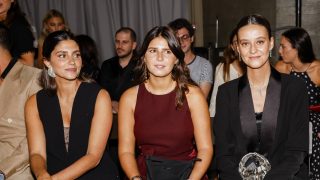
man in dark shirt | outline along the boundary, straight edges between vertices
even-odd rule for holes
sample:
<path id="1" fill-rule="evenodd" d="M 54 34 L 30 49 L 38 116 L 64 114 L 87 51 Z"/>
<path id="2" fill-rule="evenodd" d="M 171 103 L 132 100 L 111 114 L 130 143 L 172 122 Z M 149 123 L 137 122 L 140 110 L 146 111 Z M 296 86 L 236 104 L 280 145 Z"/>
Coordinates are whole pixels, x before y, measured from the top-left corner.
<path id="1" fill-rule="evenodd" d="M 108 91 L 111 97 L 112 103 L 113 112 L 116 114 L 118 111 L 118 103 L 122 93 L 132 85 L 133 69 L 136 61 L 132 60 L 135 53 L 135 49 L 137 45 L 136 40 L 136 34 L 131 28 L 127 27 L 123 27 L 116 31 L 115 38 L 115 44 L 116 52 L 117 56 L 114 57 L 103 62 L 102 67 L 101 65 L 100 85 Z"/>
<path id="2" fill-rule="evenodd" d="M 117 124 L 118 103 L 123 92 L 133 85 L 133 70 L 137 62 L 133 59 L 135 54 L 135 49 L 137 45 L 136 40 L 136 34 L 131 28 L 127 27 L 123 27 L 116 31 L 115 38 L 115 48 L 117 56 L 114 57 L 103 62 L 101 68 L 101 72 L 99 80 L 102 87 L 106 89 L 109 93 L 112 101 L 113 119 L 113 123 L 111 132 L 109 137 L 108 148 L 111 157 L 117 165 L 121 176 L 125 176 L 121 170 L 120 164 L 118 158 L 117 149 L 117 128 L 118 122 Z"/>

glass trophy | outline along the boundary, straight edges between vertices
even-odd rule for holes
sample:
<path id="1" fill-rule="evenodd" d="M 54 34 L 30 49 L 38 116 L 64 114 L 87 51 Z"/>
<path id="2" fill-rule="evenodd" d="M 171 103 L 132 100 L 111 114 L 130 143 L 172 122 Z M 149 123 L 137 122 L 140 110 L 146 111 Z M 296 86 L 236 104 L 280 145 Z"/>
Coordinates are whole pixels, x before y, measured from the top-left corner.
<path id="1" fill-rule="evenodd" d="M 239 164 L 239 172 L 243 180 L 263 180 L 268 171 L 271 169 L 271 166 L 269 162 L 263 155 L 253 152 L 254 153 L 249 153 L 242 157 L 242 158 Z"/>

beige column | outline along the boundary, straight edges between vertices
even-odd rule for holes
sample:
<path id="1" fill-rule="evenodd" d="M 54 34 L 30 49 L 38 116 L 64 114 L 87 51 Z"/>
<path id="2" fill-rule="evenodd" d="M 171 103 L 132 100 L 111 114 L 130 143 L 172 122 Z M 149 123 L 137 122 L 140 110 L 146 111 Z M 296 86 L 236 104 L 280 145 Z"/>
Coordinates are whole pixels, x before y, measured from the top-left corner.
<path id="1" fill-rule="evenodd" d="M 195 36 L 195 41 L 194 46 L 199 47 L 200 47 L 204 46 L 203 33 L 203 9 L 202 4 L 203 6 L 203 0 L 191 0 L 191 23 L 196 27 Z"/>

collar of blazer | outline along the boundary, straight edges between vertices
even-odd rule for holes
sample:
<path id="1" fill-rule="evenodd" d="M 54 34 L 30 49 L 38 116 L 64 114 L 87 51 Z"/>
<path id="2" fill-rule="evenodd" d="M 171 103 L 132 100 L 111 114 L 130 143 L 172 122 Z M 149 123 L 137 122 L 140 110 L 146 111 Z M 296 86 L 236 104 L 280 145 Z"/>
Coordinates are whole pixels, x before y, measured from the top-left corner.
<path id="1" fill-rule="evenodd" d="M 281 83 L 281 77 L 279 73 L 273 69 L 272 69 L 269 82 L 268 84 L 266 98 L 263 112 L 261 128 L 259 132 L 258 132 L 255 115 L 249 83 L 246 75 L 242 76 L 239 82 L 239 100 L 240 120 L 242 132 L 248 141 L 247 148 L 248 151 L 253 152 L 251 151 L 257 152 L 265 156 L 271 151 L 275 136 L 277 127 L 278 113 L 280 105 Z"/>

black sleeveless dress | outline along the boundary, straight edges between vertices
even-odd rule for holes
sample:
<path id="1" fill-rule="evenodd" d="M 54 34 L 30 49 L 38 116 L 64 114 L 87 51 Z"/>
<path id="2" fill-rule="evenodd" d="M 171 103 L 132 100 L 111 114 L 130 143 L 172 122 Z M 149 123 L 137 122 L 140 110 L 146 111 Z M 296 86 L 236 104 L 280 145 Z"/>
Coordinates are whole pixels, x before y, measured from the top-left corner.
<path id="1" fill-rule="evenodd" d="M 43 125 L 46 138 L 47 168 L 50 175 L 54 174 L 69 166 L 86 154 L 87 150 L 92 118 L 94 114 L 95 103 L 98 94 L 101 89 L 98 85 L 89 83 L 82 82 L 79 87 L 74 100 L 72 109 L 69 138 L 68 152 L 65 145 L 63 121 L 59 101 L 59 100 L 56 94 L 52 95 L 46 90 L 42 90 L 37 93 L 37 104 L 40 117 Z M 101 179 L 110 180 L 119 179 L 117 169 L 106 151 L 105 151 L 99 164 L 94 168 L 77 179 L 86 180 Z"/>
<path id="2" fill-rule="evenodd" d="M 311 111 L 310 109 L 309 117 L 311 122 L 313 126 L 312 143 L 312 153 L 310 159 L 310 164 L 311 178 L 316 180 L 320 180 L 320 140 L 318 136 L 317 138 L 317 133 L 320 133 L 320 114 L 319 112 Z M 309 105 L 319 105 L 320 103 L 320 87 L 317 87 L 311 80 L 307 73 L 308 72 L 296 72 L 292 70 L 291 70 L 290 74 L 304 80 L 306 84 L 309 98 Z"/>

